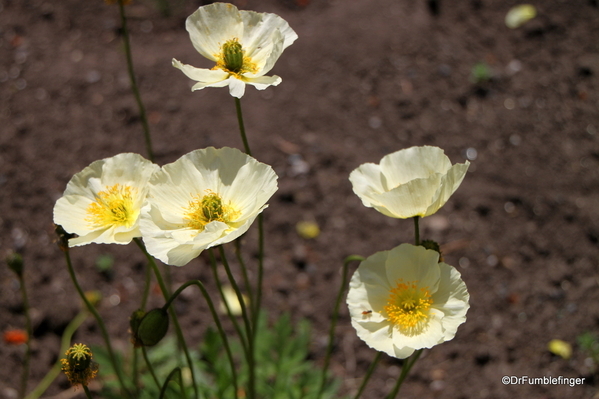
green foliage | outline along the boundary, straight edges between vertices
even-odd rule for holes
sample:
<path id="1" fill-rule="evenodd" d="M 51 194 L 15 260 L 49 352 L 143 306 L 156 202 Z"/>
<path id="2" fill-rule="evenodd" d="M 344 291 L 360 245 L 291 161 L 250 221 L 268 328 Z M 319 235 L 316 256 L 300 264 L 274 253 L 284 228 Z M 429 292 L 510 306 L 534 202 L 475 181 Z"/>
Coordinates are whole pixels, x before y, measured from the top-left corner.
<path id="1" fill-rule="evenodd" d="M 593 371 L 599 371 L 599 336 L 590 332 L 586 332 L 577 337 L 578 344 L 583 351 L 593 360 L 594 366 Z"/>
<path id="2" fill-rule="evenodd" d="M 490 81 L 493 76 L 492 70 L 486 63 L 482 62 L 477 62 L 472 68 L 470 76 L 471 81 L 476 84 L 481 84 Z"/>
<path id="3" fill-rule="evenodd" d="M 257 397 L 268 399 L 317 399 L 323 371 L 310 360 L 310 328 L 308 320 L 301 320 L 294 326 L 288 314 L 283 315 L 269 327 L 264 311 L 260 318 L 255 350 L 256 368 L 256 391 Z M 208 328 L 198 350 L 190 350 L 193 361 L 201 398 L 224 399 L 234 398 L 233 377 L 231 369 L 221 337 L 215 329 Z M 159 381 L 162 385 L 173 370 L 184 363 L 181 356 L 173 355 L 179 353 L 175 336 L 168 336 L 157 345 L 148 349 L 148 356 Z M 120 399 L 119 387 L 106 350 L 96 346 L 93 350 L 95 361 L 100 364 L 100 377 L 104 384 L 101 397 L 107 399 Z M 137 396 L 140 399 L 154 399 L 159 397 L 160 392 L 147 369 L 140 352 L 138 362 L 140 389 Z M 229 336 L 229 342 L 237 367 L 237 378 L 240 391 L 247 386 L 249 371 L 243 355 L 243 348 L 238 338 Z M 338 398 L 337 393 L 339 382 L 329 378 L 321 399 Z M 177 377 L 169 383 L 165 398 L 178 399 L 181 395 Z M 188 368 L 182 368 L 183 379 L 188 397 L 194 397 Z M 125 369 L 124 374 L 131 375 L 132 365 L 131 359 L 125 359 L 122 354 L 118 354 L 118 364 Z M 135 392 L 133 382 L 129 390 Z"/>

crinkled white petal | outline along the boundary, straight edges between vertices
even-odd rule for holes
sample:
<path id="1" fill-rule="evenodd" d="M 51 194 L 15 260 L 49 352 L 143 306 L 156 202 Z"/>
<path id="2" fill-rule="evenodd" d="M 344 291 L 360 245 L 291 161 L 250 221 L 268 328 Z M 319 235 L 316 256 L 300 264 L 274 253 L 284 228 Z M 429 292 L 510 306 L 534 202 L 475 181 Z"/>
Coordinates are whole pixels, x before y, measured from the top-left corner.
<path id="1" fill-rule="evenodd" d="M 206 58 L 216 62 L 218 57 L 215 57 L 221 53 L 221 46 L 227 41 L 234 38 L 241 38 L 244 31 L 243 22 L 239 11 L 233 4 L 219 3 L 215 3 L 201 7 L 197 10 L 186 19 L 186 28 L 189 33 L 192 43 L 195 49 Z"/>
<path id="2" fill-rule="evenodd" d="M 452 165 L 441 149 L 436 147 L 424 146 L 405 149 L 383 157 L 379 165 L 368 163 L 362 165 L 350 173 L 350 180 L 355 194 L 359 196 L 365 206 L 373 208 L 387 216 L 397 218 L 408 218 L 416 216 L 425 217 L 437 212 L 446 202 L 459 186 L 465 175 L 469 165 L 468 160 L 463 164 Z"/>
<path id="3" fill-rule="evenodd" d="M 147 195 L 149 178 L 160 168 L 138 154 L 130 153 L 122 153 L 110 158 L 103 159 L 94 162 L 72 177 L 67 186 L 63 196 L 57 200 L 54 209 L 54 222 L 62 227 L 69 233 L 79 236 L 69 240 L 69 246 L 75 246 L 93 243 L 105 243 L 128 244 L 133 238 L 141 236 L 138 217 Z M 133 201 L 132 206 L 132 215 L 136 220 L 130 227 L 124 226 L 108 226 L 98 227 L 86 220 L 90 216 L 88 210 L 91 204 L 95 202 L 99 193 L 115 185 L 130 187 Z"/>
<path id="4" fill-rule="evenodd" d="M 465 285 L 456 269 L 444 263 L 438 263 L 438 253 L 421 247 L 408 244 L 403 244 L 391 250 L 379 252 L 371 256 L 362 262 L 352 277 L 347 298 L 352 323 L 359 337 L 371 347 L 395 357 L 402 358 L 409 356 L 417 349 L 428 348 L 453 338 L 458 326 L 465 321 L 469 297 Z M 405 334 L 387 318 L 385 307 L 388 303 L 391 288 L 396 286 L 398 280 L 415 283 L 419 288 L 427 288 L 433 301 L 426 324 L 416 334 Z"/>
<path id="5" fill-rule="evenodd" d="M 241 11 L 241 16 L 244 26 L 244 32 L 242 40 L 242 44 L 246 50 L 246 55 L 253 58 L 256 52 L 263 48 L 268 46 L 273 32 L 278 32 L 283 42 L 283 50 L 291 45 L 298 37 L 297 35 L 285 20 L 276 14 L 268 13 L 259 13 L 251 11 Z"/>
<path id="6" fill-rule="evenodd" d="M 212 147 L 192 152 L 165 166 L 150 181 L 150 194 L 147 206 L 143 208 L 140 227 L 148 252 L 165 263 L 182 267 L 205 249 L 232 241 L 247 231 L 259 213 L 266 208 L 266 203 L 277 189 L 277 177 L 271 167 L 259 162 L 236 149 L 230 148 L 216 149 Z M 225 205 L 230 206 L 236 211 L 234 219 L 227 222 L 213 221 L 205 225 L 202 230 L 192 228 L 186 219 L 190 204 L 209 193 L 218 194 Z"/>

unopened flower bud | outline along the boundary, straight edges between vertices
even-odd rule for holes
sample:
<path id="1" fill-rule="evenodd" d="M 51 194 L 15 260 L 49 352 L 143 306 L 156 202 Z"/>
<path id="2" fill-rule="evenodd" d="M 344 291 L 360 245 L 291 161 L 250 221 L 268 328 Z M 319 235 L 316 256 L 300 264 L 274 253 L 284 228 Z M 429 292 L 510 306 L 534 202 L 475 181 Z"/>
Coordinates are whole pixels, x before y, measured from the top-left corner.
<path id="1" fill-rule="evenodd" d="M 11 253 L 6 259 L 6 260 L 8 267 L 20 277 L 22 276 L 23 272 L 23 259 L 21 255 L 17 253 Z"/>
<path id="2" fill-rule="evenodd" d="M 76 237 L 76 235 L 74 234 L 67 233 L 61 225 L 55 225 L 55 234 L 56 232 L 58 238 L 57 243 L 58 247 L 64 252 L 67 252 L 69 248 L 69 244 L 68 243 L 69 239 Z"/>
<path id="3" fill-rule="evenodd" d="M 61 359 L 62 366 L 62 370 L 65 374 L 73 386 L 79 384 L 87 386 L 90 380 L 96 377 L 98 370 L 98 365 L 92 359 L 93 355 L 89 347 L 83 344 L 76 344 L 67 350 L 66 354 L 67 358 L 65 359 Z"/>
<path id="4" fill-rule="evenodd" d="M 137 337 L 143 346 L 152 346 L 157 344 L 167 333 L 169 325 L 169 317 L 167 311 L 161 308 L 156 308 L 148 312 L 140 321 L 137 330 Z"/>

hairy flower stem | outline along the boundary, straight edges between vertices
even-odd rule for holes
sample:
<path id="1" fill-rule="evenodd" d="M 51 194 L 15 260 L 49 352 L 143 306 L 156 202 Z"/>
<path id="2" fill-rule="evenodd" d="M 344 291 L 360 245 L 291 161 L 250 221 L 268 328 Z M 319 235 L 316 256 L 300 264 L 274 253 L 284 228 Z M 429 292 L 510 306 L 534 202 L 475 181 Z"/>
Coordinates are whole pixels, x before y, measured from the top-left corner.
<path id="1" fill-rule="evenodd" d="M 178 318 L 175 311 L 171 308 L 169 308 L 169 313 L 174 323 L 178 341 L 184 353 L 190 372 L 195 395 L 195 398 L 197 399 L 199 396 L 193 364 L 188 348 L 186 344 Z M 168 301 L 170 296 L 167 288 L 161 275 L 160 271 L 153 258 L 147 251 L 144 245 L 139 238 L 134 238 L 134 241 L 145 255 L 149 263 L 153 270 L 165 301 Z"/>
<path id="2" fill-rule="evenodd" d="M 81 310 L 71 321 L 64 330 L 61 340 L 60 353 L 65 353 L 70 346 L 71 339 L 74 333 L 87 318 L 88 314 L 85 310 Z M 38 399 L 48 388 L 60 373 L 61 371 L 61 360 L 58 359 L 50 371 L 45 376 L 42 380 L 24 399 Z"/>
<path id="3" fill-rule="evenodd" d="M 165 304 L 162 309 L 168 309 L 174 300 L 183 290 L 191 285 L 196 285 L 200 290 L 205 299 L 218 330 L 224 345 L 231 368 L 235 398 L 238 398 L 238 394 L 237 375 L 234 361 L 227 336 L 223 328 L 213 302 L 203 283 L 199 280 L 193 280 L 187 282 L 179 287 Z"/>
<path id="4" fill-rule="evenodd" d="M 27 383 L 29 375 L 29 368 L 31 356 L 31 341 L 33 336 L 32 325 L 29 309 L 30 309 L 26 287 L 23 273 L 18 273 L 20 288 L 22 295 L 24 312 L 26 323 L 26 331 L 27 335 L 26 346 L 26 351 L 23 364 L 23 368 L 21 378 L 20 393 L 19 397 L 24 399 L 27 389 Z"/>
<path id="5" fill-rule="evenodd" d="M 402 365 L 402 370 L 399 378 L 393 390 L 385 399 L 395 399 L 400 389 L 402 384 L 409 372 L 420 356 L 424 349 L 420 349 L 415 352 L 408 358 L 406 360 L 403 366 Z"/>
<path id="6" fill-rule="evenodd" d="M 382 354 L 382 352 L 378 351 L 374 359 L 371 363 L 364 378 L 354 399 L 359 399 L 364 390 L 367 385 L 368 382 L 374 371 L 378 365 L 379 362 Z"/>
<path id="7" fill-rule="evenodd" d="M 330 361 L 332 351 L 336 325 L 338 317 L 340 304 L 347 284 L 347 271 L 349 263 L 356 261 L 362 261 L 366 259 L 358 255 L 350 255 L 344 260 L 342 272 L 342 277 L 339 291 L 337 297 L 332 317 L 329 333 L 328 345 L 326 351 L 324 363 L 322 371 L 321 382 L 317 398 L 321 397 L 324 391 L 326 384 L 326 377 Z"/>
<path id="8" fill-rule="evenodd" d="M 109 357 L 120 385 L 121 387 L 121 392 L 128 398 L 132 396 L 127 389 L 125 385 L 121 370 L 117 362 L 106 327 L 101 317 L 95 308 L 86 297 L 84 292 L 79 284 L 73 268 L 68 246 L 62 251 L 64 252 L 69 274 L 78 293 L 88 310 L 95 318 L 99 326 L 109 354 Z"/>
<path id="9" fill-rule="evenodd" d="M 127 25 L 127 21 L 123 1 L 118 1 L 122 27 L 123 40 L 127 63 L 127 68 L 132 90 L 136 100 L 139 109 L 140 117 L 144 132 L 146 149 L 150 161 L 154 162 L 154 157 L 150 133 L 149 125 L 145 108 L 137 85 L 135 76 L 128 30 Z"/>

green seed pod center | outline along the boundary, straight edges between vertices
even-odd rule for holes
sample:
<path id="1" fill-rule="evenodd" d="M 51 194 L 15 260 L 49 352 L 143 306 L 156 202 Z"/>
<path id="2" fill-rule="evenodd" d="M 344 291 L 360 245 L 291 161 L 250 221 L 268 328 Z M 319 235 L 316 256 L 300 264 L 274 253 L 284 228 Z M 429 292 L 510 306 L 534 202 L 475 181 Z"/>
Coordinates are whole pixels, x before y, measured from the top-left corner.
<path id="1" fill-rule="evenodd" d="M 238 73 L 242 70 L 243 64 L 243 51 L 242 46 L 237 39 L 233 39 L 226 42 L 223 46 L 223 58 L 226 69 L 234 73 Z"/>

